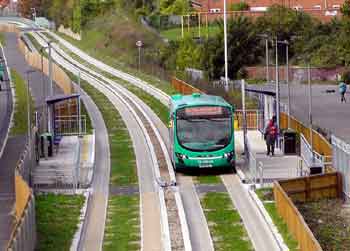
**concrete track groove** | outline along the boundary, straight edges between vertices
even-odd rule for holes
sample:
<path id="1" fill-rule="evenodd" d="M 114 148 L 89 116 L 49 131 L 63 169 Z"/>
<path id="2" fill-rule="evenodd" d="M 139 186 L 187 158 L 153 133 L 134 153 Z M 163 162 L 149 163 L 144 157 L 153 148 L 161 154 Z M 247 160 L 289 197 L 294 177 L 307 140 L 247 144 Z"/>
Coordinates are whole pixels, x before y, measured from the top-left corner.
<path id="1" fill-rule="evenodd" d="M 251 240 L 256 251 L 278 251 L 280 250 L 269 228 L 256 207 L 256 206 L 249 196 L 247 189 L 241 182 L 238 176 L 234 175 L 222 175 L 221 177 L 224 183 L 236 209 L 237 209 L 240 214 L 249 236 Z"/>

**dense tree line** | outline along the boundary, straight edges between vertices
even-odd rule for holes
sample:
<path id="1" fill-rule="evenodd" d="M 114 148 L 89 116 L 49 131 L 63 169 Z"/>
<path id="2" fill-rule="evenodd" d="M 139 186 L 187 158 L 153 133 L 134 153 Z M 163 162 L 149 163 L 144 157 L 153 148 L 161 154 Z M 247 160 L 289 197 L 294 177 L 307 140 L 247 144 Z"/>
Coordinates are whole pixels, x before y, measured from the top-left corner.
<path id="1" fill-rule="evenodd" d="M 63 25 L 66 27 L 70 27 L 75 31 L 79 31 L 91 20 L 98 16 L 104 15 L 105 13 L 121 9 L 133 14 L 148 14 L 155 10 L 156 6 L 154 0 L 20 0 L 19 5 L 21 14 L 26 17 L 32 18 L 32 8 L 35 8 L 38 16 L 44 16 L 53 21 L 58 25 Z"/>
<path id="2" fill-rule="evenodd" d="M 274 39 L 289 41 L 290 45 L 289 55 L 292 64 L 300 65 L 304 65 L 309 62 L 314 66 L 325 67 L 346 66 L 350 66 L 350 1 L 347 0 L 342 8 L 343 16 L 335 18 L 330 22 L 322 22 L 303 12 L 295 11 L 291 9 L 276 5 L 269 8 L 265 15 L 255 19 L 242 16 L 238 16 L 228 21 L 228 53 L 229 77 L 234 79 L 245 74 L 244 67 L 252 65 L 265 64 L 265 39 L 260 35 L 267 35 L 269 39 L 270 52 L 273 59 Z M 223 21 L 217 21 L 220 31 L 214 36 L 197 41 L 194 41 L 190 36 L 178 42 L 173 42 L 163 51 L 164 57 L 163 63 L 175 71 L 183 72 L 185 68 L 197 68 L 205 71 L 210 79 L 217 79 L 224 75 L 224 52 Z M 281 64 L 285 62 L 286 54 L 285 45 L 279 43 L 278 47 Z"/>

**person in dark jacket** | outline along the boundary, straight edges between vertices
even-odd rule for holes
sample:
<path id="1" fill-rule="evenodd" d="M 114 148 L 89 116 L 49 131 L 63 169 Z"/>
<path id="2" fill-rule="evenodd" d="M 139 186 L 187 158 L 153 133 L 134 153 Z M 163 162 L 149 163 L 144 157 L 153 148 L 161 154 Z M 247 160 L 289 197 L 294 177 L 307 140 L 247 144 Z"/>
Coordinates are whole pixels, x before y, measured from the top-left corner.
<path id="1" fill-rule="evenodd" d="M 275 143 L 278 135 L 278 129 L 276 121 L 276 117 L 274 116 L 268 123 L 264 131 L 264 137 L 266 142 L 267 148 L 267 155 L 268 157 L 271 153 L 272 157 L 274 154 Z"/>
<path id="2" fill-rule="evenodd" d="M 345 102 L 346 103 L 345 95 L 347 88 L 347 86 L 344 82 L 340 82 L 339 87 L 339 92 L 341 96 L 341 103 Z"/>

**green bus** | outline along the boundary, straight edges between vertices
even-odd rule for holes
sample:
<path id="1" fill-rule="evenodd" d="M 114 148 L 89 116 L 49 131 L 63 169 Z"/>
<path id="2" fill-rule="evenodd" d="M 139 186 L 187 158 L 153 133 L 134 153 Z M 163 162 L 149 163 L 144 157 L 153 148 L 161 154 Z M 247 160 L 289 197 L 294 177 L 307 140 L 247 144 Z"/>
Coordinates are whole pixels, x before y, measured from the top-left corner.
<path id="1" fill-rule="evenodd" d="M 191 95 L 175 95 L 171 97 L 169 130 L 171 159 L 175 170 L 195 169 L 196 168 L 229 168 L 235 170 L 234 127 L 233 129 L 234 108 L 221 97 L 195 93 Z"/>

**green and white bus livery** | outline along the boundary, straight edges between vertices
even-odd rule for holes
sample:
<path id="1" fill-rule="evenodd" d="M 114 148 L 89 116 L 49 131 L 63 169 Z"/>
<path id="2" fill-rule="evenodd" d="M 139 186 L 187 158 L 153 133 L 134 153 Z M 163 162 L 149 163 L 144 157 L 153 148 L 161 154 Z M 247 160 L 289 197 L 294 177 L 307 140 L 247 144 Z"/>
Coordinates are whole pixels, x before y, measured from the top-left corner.
<path id="1" fill-rule="evenodd" d="M 212 168 L 235 168 L 234 130 L 233 125 L 234 108 L 221 97 L 195 93 L 191 95 L 175 95 L 171 97 L 169 130 L 171 158 L 175 169 Z"/>

